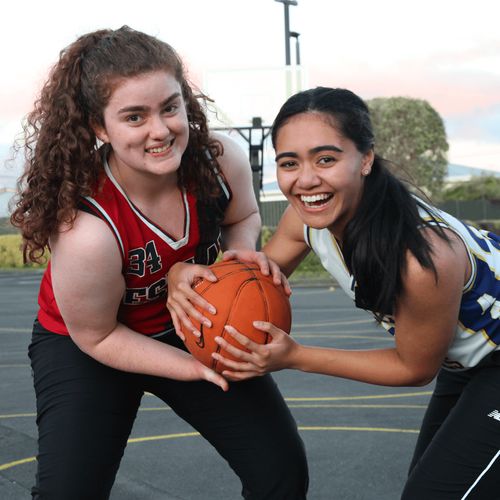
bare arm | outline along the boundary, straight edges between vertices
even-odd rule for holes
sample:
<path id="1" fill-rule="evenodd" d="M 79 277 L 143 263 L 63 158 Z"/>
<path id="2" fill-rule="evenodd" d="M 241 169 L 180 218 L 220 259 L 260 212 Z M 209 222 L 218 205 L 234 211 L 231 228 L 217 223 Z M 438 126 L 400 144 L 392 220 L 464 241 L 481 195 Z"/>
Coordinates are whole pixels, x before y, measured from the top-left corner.
<path id="1" fill-rule="evenodd" d="M 223 249 L 246 249 L 254 250 L 261 227 L 261 221 L 256 198 L 254 193 L 251 168 L 246 154 L 239 145 L 226 135 L 220 134 L 213 134 L 224 146 L 224 154 L 218 159 L 222 171 L 232 191 L 232 199 L 226 211 L 224 220 L 222 224 Z"/>
<path id="2" fill-rule="evenodd" d="M 463 286 L 468 272 L 468 260 L 462 243 L 453 238 L 451 246 L 430 232 L 428 236 L 435 250 L 434 260 L 438 275 L 437 283 L 433 271 L 422 268 L 412 255 L 408 255 L 408 267 L 404 280 L 404 292 L 398 302 L 395 315 L 396 327 L 396 346 L 390 349 L 360 350 L 345 350 L 303 346 L 267 322 L 260 328 L 273 334 L 273 342 L 265 346 L 250 345 L 245 337 L 230 331 L 237 340 L 253 352 L 248 354 L 230 347 L 223 339 L 217 340 L 223 347 L 240 358 L 242 363 L 223 362 L 230 368 L 225 374 L 237 380 L 264 373 L 285 368 L 293 368 L 308 372 L 319 373 L 381 385 L 396 386 L 424 385 L 432 380 L 442 363 L 455 332 Z"/>
<path id="3" fill-rule="evenodd" d="M 303 231 L 304 225 L 293 208 L 290 205 L 285 211 L 280 220 L 277 230 L 263 249 L 264 253 L 271 259 L 278 264 L 282 271 L 288 278 L 296 268 L 305 257 L 309 253 L 310 249 L 304 240 Z"/>
<path id="4" fill-rule="evenodd" d="M 117 313 L 125 288 L 125 283 L 121 271 L 121 259 L 117 245 L 111 232 L 104 222 L 94 216 L 84 213 L 79 213 L 72 228 L 61 232 L 51 239 L 52 259 L 52 279 L 56 300 L 71 337 L 80 349 L 101 363 L 117 369 L 183 380 L 207 379 L 226 389 L 228 384 L 211 370 L 202 365 L 187 353 L 147 337 L 134 331 L 117 321 Z"/>
<path id="5" fill-rule="evenodd" d="M 280 221 L 277 229 L 271 238 L 261 252 L 230 250 L 224 254 L 224 259 L 237 258 L 243 261 L 247 261 L 259 263 L 261 268 L 265 267 L 270 268 L 275 279 L 275 283 L 279 284 L 287 280 L 280 278 L 281 272 L 287 277 L 290 276 L 295 269 L 309 252 L 311 250 L 304 241 L 303 232 L 303 224 L 298 217 L 292 208 L 288 207 L 285 211 Z M 289 292 L 289 286 L 286 281 L 283 285 Z"/>

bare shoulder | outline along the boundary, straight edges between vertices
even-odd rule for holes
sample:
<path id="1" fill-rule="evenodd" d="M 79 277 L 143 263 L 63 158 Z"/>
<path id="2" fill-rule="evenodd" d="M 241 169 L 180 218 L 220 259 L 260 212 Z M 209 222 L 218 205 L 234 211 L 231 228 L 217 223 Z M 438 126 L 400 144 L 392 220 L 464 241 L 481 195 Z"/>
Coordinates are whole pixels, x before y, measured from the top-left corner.
<path id="1" fill-rule="evenodd" d="M 58 233 L 52 236 L 50 241 L 51 251 L 52 273 L 65 281 L 73 279 L 90 283 L 97 281 L 109 279 L 121 275 L 122 261 L 121 251 L 113 234 L 105 222 L 95 216 L 79 211 L 71 227 L 61 227 Z"/>
<path id="2" fill-rule="evenodd" d="M 250 167 L 248 158 L 248 154 L 240 144 L 234 139 L 225 134 L 218 132 L 211 132 L 211 137 L 219 141 L 223 147 L 223 154 L 217 159 L 225 176 L 234 177 L 241 174 L 243 172 L 250 172 Z"/>
<path id="3" fill-rule="evenodd" d="M 444 232 L 448 239 L 447 241 L 434 231 L 430 229 L 424 229 L 424 236 L 431 245 L 432 253 L 432 258 L 438 274 L 449 273 L 456 274 L 464 276 L 468 274 L 470 267 L 469 256 L 463 241 L 454 231 L 445 229 Z"/>
<path id="4" fill-rule="evenodd" d="M 405 279 L 407 286 L 411 284 L 410 288 L 424 290 L 436 287 L 439 289 L 462 287 L 467 280 L 470 270 L 470 265 L 467 252 L 461 239 L 453 231 L 445 231 L 448 241 L 432 230 L 428 229 L 423 230 L 424 236 L 431 246 L 431 256 L 435 268 L 435 272 L 431 269 L 422 266 L 422 265 L 414 255 L 408 252 L 407 257 Z"/>
<path id="5" fill-rule="evenodd" d="M 85 259 L 89 259 L 99 256 L 114 254 L 118 251 L 117 243 L 110 229 L 104 221 L 93 215 L 78 211 L 75 219 L 72 225 L 65 224 L 60 227 L 58 232 L 51 236 L 51 249 L 53 254 L 62 251 L 70 251 L 75 257 L 79 256 Z"/>

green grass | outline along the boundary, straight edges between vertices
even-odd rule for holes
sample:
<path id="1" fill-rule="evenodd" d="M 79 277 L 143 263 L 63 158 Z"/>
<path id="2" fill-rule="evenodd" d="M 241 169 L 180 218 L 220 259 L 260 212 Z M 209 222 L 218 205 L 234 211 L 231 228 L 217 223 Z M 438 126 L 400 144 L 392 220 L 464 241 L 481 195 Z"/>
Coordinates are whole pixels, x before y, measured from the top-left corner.
<path id="1" fill-rule="evenodd" d="M 29 269 L 46 267 L 44 265 L 34 264 L 24 264 L 23 262 L 21 246 L 21 236 L 18 234 L 2 234 L 0 237 L 0 268 L 7 269 L 19 269 L 24 268 Z"/>

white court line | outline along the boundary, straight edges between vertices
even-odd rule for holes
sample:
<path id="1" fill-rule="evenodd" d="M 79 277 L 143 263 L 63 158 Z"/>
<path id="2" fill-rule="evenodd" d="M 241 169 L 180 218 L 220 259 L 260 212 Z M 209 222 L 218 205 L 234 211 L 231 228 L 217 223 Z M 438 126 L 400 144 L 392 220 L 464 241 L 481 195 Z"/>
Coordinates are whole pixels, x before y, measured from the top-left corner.
<path id="1" fill-rule="evenodd" d="M 292 323 L 292 328 L 309 328 L 321 326 L 341 326 L 357 324 L 368 324 L 372 323 L 374 327 L 375 326 L 379 326 L 373 318 L 366 319 L 353 320 L 341 321 L 336 321 L 320 322 L 316 323 L 312 322 L 304 323 L 296 324 L 298 323 Z"/>
<path id="2" fill-rule="evenodd" d="M 31 329 L 25 328 L 21 328 L 11 327 L 13 328 L 5 327 L 0 327 L 0 333 L 31 333 L 32 331 Z"/>

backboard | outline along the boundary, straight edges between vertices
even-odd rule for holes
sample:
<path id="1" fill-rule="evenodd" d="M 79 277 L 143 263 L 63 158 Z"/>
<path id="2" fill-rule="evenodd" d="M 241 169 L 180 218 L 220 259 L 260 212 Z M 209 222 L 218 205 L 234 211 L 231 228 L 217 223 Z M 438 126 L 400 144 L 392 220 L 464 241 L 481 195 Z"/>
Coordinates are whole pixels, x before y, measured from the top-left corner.
<path id="1" fill-rule="evenodd" d="M 261 117 L 263 125 L 270 125 L 282 105 L 288 97 L 301 90 L 307 88 L 306 72 L 302 66 L 279 66 L 281 67 L 217 69 L 207 70 L 203 76 L 202 91 L 216 102 L 213 105 L 213 110 L 209 110 L 208 116 L 211 127 L 250 126 L 253 117 Z"/>

